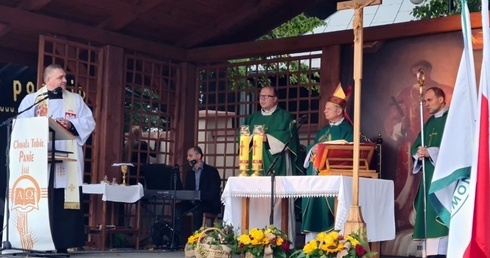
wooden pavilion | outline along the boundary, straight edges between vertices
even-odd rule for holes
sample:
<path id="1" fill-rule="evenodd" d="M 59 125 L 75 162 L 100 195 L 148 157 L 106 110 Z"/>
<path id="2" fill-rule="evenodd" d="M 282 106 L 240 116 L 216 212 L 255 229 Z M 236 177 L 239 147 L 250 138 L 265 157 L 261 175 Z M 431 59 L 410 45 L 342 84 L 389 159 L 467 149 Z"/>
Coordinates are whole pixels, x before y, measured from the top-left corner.
<path id="1" fill-rule="evenodd" d="M 254 40 L 295 16 L 304 12 L 326 17 L 336 11 L 337 0 L 255 0 L 237 1 L 215 0 L 104 0 L 94 1 L 72 0 L 1 0 L 0 5 L 0 63 L 11 63 L 37 68 L 39 79 L 43 67 L 51 63 L 58 63 L 64 66 L 73 80 L 73 90 L 81 93 L 93 111 L 97 126 L 90 141 L 85 147 L 85 183 L 97 183 L 107 175 L 110 179 L 120 173 L 110 165 L 122 161 L 125 134 L 131 126 L 138 125 L 145 129 L 147 140 L 157 143 L 157 163 L 181 164 L 185 161 L 186 151 L 192 145 L 204 145 L 207 162 L 217 167 L 225 185 L 227 177 L 239 174 L 236 156 L 238 149 L 235 143 L 236 130 L 245 117 L 257 108 L 256 87 L 263 86 L 264 80 L 280 90 L 280 103 L 297 117 L 307 113 L 311 121 L 301 129 L 301 141 L 306 145 L 311 143 L 318 129 L 325 124 L 322 111 L 326 98 L 325 93 L 331 92 L 337 83 L 352 84 L 352 49 L 353 35 L 351 30 L 264 41 Z M 460 16 L 443 18 L 367 28 L 364 33 L 365 51 L 374 50 L 381 41 L 460 31 Z M 88 223 L 92 226 L 100 215 L 101 200 L 92 198 L 86 202 Z M 471 23 L 481 27 L 479 14 L 473 14 Z M 317 54 L 290 54 L 321 51 Z M 299 84 L 290 78 L 303 78 Z M 202 118 L 207 118 L 207 123 L 199 124 Z M 30 90 L 25 86 L 23 94 Z"/>

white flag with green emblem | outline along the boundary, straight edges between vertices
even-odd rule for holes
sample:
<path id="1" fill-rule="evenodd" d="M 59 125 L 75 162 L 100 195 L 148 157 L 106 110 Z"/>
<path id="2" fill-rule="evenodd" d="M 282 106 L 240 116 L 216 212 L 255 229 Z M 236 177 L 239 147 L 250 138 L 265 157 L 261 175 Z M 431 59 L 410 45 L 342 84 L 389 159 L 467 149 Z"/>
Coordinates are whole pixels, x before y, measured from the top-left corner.
<path id="1" fill-rule="evenodd" d="M 433 176 L 431 186 L 429 190 L 429 200 L 443 222 L 448 226 L 451 222 L 451 216 L 455 211 L 464 201 L 467 186 L 469 186 L 468 179 L 470 175 L 473 153 L 474 134 L 476 123 L 476 115 L 477 101 L 475 71 L 471 38 L 471 29 L 470 18 L 466 2 L 466 0 L 462 0 L 462 30 L 464 45 L 463 53 L 458 72 L 452 100 L 447 119 Z"/>

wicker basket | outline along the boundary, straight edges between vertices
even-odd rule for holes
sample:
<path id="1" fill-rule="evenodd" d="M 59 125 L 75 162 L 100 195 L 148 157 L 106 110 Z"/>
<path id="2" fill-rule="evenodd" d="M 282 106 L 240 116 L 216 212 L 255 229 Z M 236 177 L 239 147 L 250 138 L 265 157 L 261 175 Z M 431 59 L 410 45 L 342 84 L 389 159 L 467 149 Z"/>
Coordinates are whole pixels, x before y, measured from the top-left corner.
<path id="1" fill-rule="evenodd" d="M 195 258 L 195 250 L 192 248 L 191 248 L 189 244 L 186 244 L 184 250 L 185 258 Z"/>
<path id="2" fill-rule="evenodd" d="M 201 232 L 198 239 L 196 248 L 195 249 L 194 254 L 196 258 L 230 258 L 232 257 L 231 250 L 223 250 L 223 246 L 221 245 L 210 245 L 202 242 L 205 238 L 208 235 L 205 233 L 212 231 L 217 231 L 222 235 L 224 235 L 222 231 L 220 229 L 212 227 L 213 228 L 208 228 Z"/>

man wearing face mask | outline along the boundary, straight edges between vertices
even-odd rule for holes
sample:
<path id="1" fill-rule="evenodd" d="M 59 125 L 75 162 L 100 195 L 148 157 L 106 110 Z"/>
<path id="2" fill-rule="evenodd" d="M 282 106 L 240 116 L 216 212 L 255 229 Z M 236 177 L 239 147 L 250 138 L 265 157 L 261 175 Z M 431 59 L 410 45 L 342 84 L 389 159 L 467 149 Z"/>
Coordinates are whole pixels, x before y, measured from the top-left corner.
<path id="1" fill-rule="evenodd" d="M 444 257 L 447 251 L 448 235 L 448 227 L 440 220 L 427 197 L 431 184 L 440 146 L 449 108 L 446 104 L 445 94 L 444 91 L 437 87 L 431 87 L 425 91 L 424 96 L 425 106 L 428 112 L 432 115 L 424 125 L 424 146 L 421 145 L 421 137 L 420 133 L 411 148 L 411 152 L 414 162 L 413 171 L 414 175 L 422 170 L 422 160 L 424 160 L 425 166 L 425 197 L 424 194 L 424 184 L 420 183 L 418 189 L 414 204 L 415 212 L 416 213 L 413 237 L 414 240 L 426 240 L 427 245 L 426 249 L 428 257 Z M 424 213 L 424 197 L 426 206 Z M 427 220 L 427 227 L 423 224 Z"/>
<path id="2" fill-rule="evenodd" d="M 45 68 L 43 78 L 45 85 L 36 92 L 25 96 L 17 110 L 24 110 L 48 94 L 49 98 L 39 103 L 34 108 L 23 113 L 17 118 L 24 118 L 40 116 L 49 116 L 55 119 L 76 137 L 75 146 L 71 149 L 78 162 L 66 162 L 56 163 L 55 171 L 66 171 L 66 173 L 56 173 L 49 177 L 49 201 L 51 234 L 55 247 L 59 253 L 67 253 L 67 248 L 78 247 L 83 247 L 85 243 L 83 211 L 81 209 L 81 202 L 84 165 L 83 151 L 82 147 L 90 136 L 95 127 L 95 122 L 91 111 L 80 95 L 66 90 L 66 73 L 60 65 L 52 64 Z M 68 150 L 72 145 L 71 141 L 55 141 L 56 150 Z M 78 187 L 78 191 L 64 191 L 73 184 Z"/>
<path id="3" fill-rule="evenodd" d="M 333 96 L 329 97 L 325 105 L 324 114 L 328 124 L 319 130 L 316 136 L 313 144 L 308 147 L 308 154 L 303 166 L 307 169 L 307 175 L 317 175 L 313 168 L 313 162 L 310 162 L 312 156 L 316 154 L 319 143 L 344 139 L 348 142 L 353 142 L 353 128 L 351 122 L 346 119 L 345 110 L 347 102 L 347 97 L 339 84 Z M 319 232 L 328 231 L 333 229 L 335 220 L 334 215 L 334 197 L 322 198 L 303 198 L 302 201 L 302 232 L 306 234 L 305 241 L 307 242 L 315 238 Z"/>

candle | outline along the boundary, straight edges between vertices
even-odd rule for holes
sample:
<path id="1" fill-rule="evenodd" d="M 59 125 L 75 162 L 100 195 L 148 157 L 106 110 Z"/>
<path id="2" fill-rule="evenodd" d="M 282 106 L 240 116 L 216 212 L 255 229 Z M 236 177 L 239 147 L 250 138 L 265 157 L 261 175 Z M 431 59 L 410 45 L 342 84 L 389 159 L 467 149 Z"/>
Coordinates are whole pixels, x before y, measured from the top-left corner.
<path id="1" fill-rule="evenodd" d="M 250 147 L 249 149 L 250 140 L 250 136 L 248 135 L 243 134 L 240 136 L 239 155 L 239 168 L 241 171 L 246 170 L 248 170 L 249 160 L 249 153 Z"/>
<path id="2" fill-rule="evenodd" d="M 255 171 L 259 170 L 262 168 L 263 156 L 262 149 L 263 151 L 263 135 L 261 134 L 254 134 L 253 137 L 253 144 L 252 149 L 253 147 L 252 154 L 252 166 Z"/>

